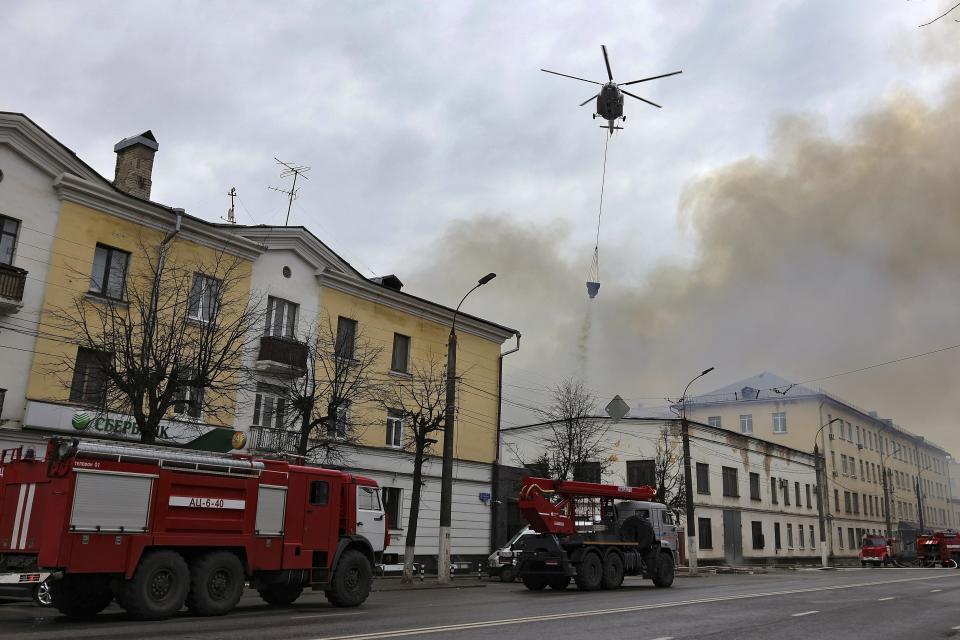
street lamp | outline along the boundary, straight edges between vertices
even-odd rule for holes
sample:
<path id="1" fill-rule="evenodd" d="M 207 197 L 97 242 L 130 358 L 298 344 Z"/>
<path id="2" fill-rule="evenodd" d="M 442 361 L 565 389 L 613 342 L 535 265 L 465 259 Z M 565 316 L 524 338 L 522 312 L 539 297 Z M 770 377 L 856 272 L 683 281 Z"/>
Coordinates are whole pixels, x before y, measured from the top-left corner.
<path id="1" fill-rule="evenodd" d="M 828 567 L 828 560 L 826 532 L 825 501 L 827 499 L 825 454 L 826 448 L 825 441 L 822 436 L 824 428 L 835 422 L 840 422 L 842 425 L 843 420 L 839 417 L 830 419 L 828 422 L 821 425 L 814 437 L 814 442 L 815 468 L 818 496 L 818 515 L 820 531 L 821 555 L 822 565 L 823 569 Z M 820 455 L 820 451 L 817 444 L 817 437 L 821 437 L 821 442 L 823 442 L 823 454 L 824 458 L 822 475 L 821 477 Z"/>
<path id="2" fill-rule="evenodd" d="M 684 464 L 685 490 L 686 515 L 687 527 L 687 544 L 690 575 L 695 575 L 697 571 L 696 533 L 694 517 L 694 510 L 689 435 L 689 431 L 685 408 L 687 392 L 692 384 L 698 379 L 713 371 L 715 367 L 709 367 L 691 380 L 686 386 L 680 400 L 681 410 L 681 422 Z"/>
<path id="3" fill-rule="evenodd" d="M 473 291 L 494 279 L 496 274 L 491 272 L 481 278 L 463 297 L 454 312 L 448 342 L 446 382 L 446 399 L 442 466 L 438 561 L 438 582 L 447 583 L 451 580 L 451 530 L 453 453 L 454 431 L 456 362 L 457 339 L 455 330 L 457 315 L 462 304 Z"/>

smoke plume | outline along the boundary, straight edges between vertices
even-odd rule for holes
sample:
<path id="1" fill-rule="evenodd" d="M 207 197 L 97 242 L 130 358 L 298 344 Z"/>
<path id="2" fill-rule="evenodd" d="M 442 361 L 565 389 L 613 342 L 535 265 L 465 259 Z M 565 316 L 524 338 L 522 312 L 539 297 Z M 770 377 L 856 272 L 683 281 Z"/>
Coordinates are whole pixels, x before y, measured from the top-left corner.
<path id="1" fill-rule="evenodd" d="M 950 86 L 940 104 L 927 104 L 910 95 L 897 95 L 858 119 L 843 138 L 832 137 L 816 116 L 785 116 L 772 125 L 770 151 L 766 157 L 750 157 L 720 168 L 690 184 L 679 198 L 677 219 L 696 252 L 688 263 L 659 266 L 647 274 L 640 286 L 629 285 L 608 267 L 599 297 L 588 301 L 581 272 L 592 247 L 572 239 L 562 221 L 548 227 L 525 224 L 519 215 L 489 214 L 451 225 L 410 280 L 419 292 L 440 300 L 456 300 L 475 275 L 497 270 L 499 278 L 469 302 L 468 310 L 519 329 L 525 335 L 521 351 L 505 362 L 506 396 L 524 404 L 543 400 L 541 387 L 578 372 L 604 403 L 617 392 L 633 404 L 664 405 L 663 396 L 677 397 L 690 377 L 710 365 L 717 370 L 695 388 L 701 393 L 765 370 L 799 382 L 960 342 L 960 81 Z M 960 349 L 811 384 L 836 393 L 960 454 L 954 399 L 960 394 Z M 630 266 L 629 246 L 606 246 L 607 262 Z M 590 334 L 582 333 L 586 305 L 592 305 Z"/>

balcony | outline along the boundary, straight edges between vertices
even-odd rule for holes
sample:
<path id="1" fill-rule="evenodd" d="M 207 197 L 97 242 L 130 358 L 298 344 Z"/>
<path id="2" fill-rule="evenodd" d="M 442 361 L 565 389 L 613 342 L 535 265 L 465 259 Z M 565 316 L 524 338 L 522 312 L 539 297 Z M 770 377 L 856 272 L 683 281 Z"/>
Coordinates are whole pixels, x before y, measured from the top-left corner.
<path id="1" fill-rule="evenodd" d="M 270 336 L 262 336 L 260 340 L 259 350 L 255 367 L 259 371 L 270 374 L 298 377 L 306 372 L 307 364 L 308 348 L 306 344 L 290 338 L 286 338 Z"/>
<path id="2" fill-rule="evenodd" d="M 251 426 L 249 450 L 254 452 L 269 453 L 279 453 L 296 454 L 300 436 L 299 432 L 281 429 Z"/>
<path id="3" fill-rule="evenodd" d="M 27 271 L 10 265 L 0 264 L 0 312 L 11 313 L 18 311 L 23 305 L 23 295 L 26 281 Z"/>

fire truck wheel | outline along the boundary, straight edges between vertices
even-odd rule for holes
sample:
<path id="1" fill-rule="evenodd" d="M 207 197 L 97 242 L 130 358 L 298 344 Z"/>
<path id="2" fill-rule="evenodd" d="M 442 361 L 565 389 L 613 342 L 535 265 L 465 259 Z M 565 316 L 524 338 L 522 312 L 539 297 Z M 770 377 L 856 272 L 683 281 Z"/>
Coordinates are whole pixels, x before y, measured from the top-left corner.
<path id="1" fill-rule="evenodd" d="M 666 588 L 671 586 L 674 580 L 674 561 L 671 552 L 661 552 L 658 556 L 657 561 L 657 565 L 652 579 L 655 587 Z"/>
<path id="2" fill-rule="evenodd" d="M 622 557 L 617 552 L 612 552 L 607 554 L 603 564 L 603 569 L 602 588 L 609 590 L 618 589 L 622 584 L 624 577 L 624 565 Z"/>
<path id="3" fill-rule="evenodd" d="M 372 585 L 372 571 L 370 563 L 364 555 L 359 551 L 351 549 L 344 552 L 335 569 L 333 579 L 329 588 L 325 593 L 329 602 L 333 605 L 339 607 L 351 607 L 358 606 L 364 602 L 368 596 Z"/>
<path id="4" fill-rule="evenodd" d="M 565 590 L 569 584 L 571 579 L 569 576 L 554 576 L 549 578 L 547 583 L 549 587 L 553 590 Z"/>
<path id="5" fill-rule="evenodd" d="M 124 582 L 118 599 L 121 605 L 132 617 L 142 620 L 159 620 L 171 617 L 183 607 L 189 590 L 190 574 L 186 563 L 180 554 L 166 549 L 145 554 L 136 569 L 133 578 Z"/>
<path id="6" fill-rule="evenodd" d="M 190 588 L 186 601 L 187 606 L 193 613 L 203 616 L 213 616 L 224 615 L 233 609 L 242 596 L 245 586 L 245 576 L 243 566 L 236 554 L 226 551 L 216 551 L 201 556 L 193 560 L 190 565 Z"/>
<path id="7" fill-rule="evenodd" d="M 539 591 L 545 589 L 547 585 L 547 580 L 544 576 L 532 575 L 522 577 L 522 581 L 524 585 L 528 590 Z"/>
<path id="8" fill-rule="evenodd" d="M 276 585 L 268 585 L 258 589 L 258 593 L 263 600 L 269 604 L 277 606 L 286 606 L 291 604 L 299 598 L 304 588 L 300 585 L 282 584 Z"/>
<path id="9" fill-rule="evenodd" d="M 68 575 L 61 579 L 50 582 L 50 593 L 52 597 L 54 607 L 66 616 L 73 617 L 89 617 L 97 614 L 107 607 L 113 599 L 113 595 L 109 587 L 109 583 L 104 576 L 94 575 Z"/>
<path id="10" fill-rule="evenodd" d="M 583 591 L 592 591 L 601 588 L 603 577 L 603 564 L 599 554 L 593 551 L 589 551 L 584 554 L 578 567 L 575 579 L 578 588 Z"/>

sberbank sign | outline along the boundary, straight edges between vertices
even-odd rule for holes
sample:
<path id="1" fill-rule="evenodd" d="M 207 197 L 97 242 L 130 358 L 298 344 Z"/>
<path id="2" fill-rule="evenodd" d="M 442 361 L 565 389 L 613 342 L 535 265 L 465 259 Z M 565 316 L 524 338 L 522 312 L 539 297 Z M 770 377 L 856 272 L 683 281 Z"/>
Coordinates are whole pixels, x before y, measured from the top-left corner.
<path id="1" fill-rule="evenodd" d="M 107 435 L 140 437 L 140 430 L 134 419 L 126 416 L 120 417 L 113 417 L 97 415 L 93 415 L 87 412 L 81 411 L 74 414 L 71 420 L 71 424 L 75 430 L 82 432 L 95 432 Z M 158 428 L 157 438 L 169 439 L 168 426 L 160 424 Z"/>

